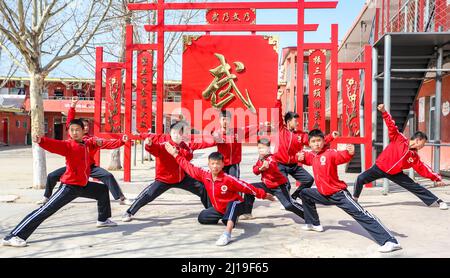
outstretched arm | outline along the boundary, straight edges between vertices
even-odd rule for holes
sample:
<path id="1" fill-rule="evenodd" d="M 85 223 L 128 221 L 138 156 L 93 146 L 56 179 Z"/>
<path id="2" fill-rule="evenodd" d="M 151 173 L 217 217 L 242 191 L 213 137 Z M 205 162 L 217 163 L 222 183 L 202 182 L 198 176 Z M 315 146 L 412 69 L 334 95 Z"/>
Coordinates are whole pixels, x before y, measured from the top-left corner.
<path id="1" fill-rule="evenodd" d="M 438 182 L 442 181 L 442 177 L 437 173 L 434 172 L 428 165 L 424 163 L 419 159 L 418 159 L 416 163 L 413 164 L 413 168 L 417 173 L 423 177 L 427 178 L 433 181 Z"/>
<path id="2" fill-rule="evenodd" d="M 394 120 L 393 121 L 392 117 L 388 111 L 386 111 L 384 104 L 380 104 L 377 108 L 382 114 L 382 116 L 387 127 L 388 128 L 389 138 L 392 141 L 396 140 L 399 138 L 406 138 L 400 132 L 397 127 Z"/>
<path id="3" fill-rule="evenodd" d="M 282 105 L 281 98 L 284 93 L 281 89 L 279 89 L 277 95 L 277 99 L 276 103 L 274 107 L 278 109 L 278 113 L 279 129 L 282 129 L 284 126 L 282 111 Z"/>
<path id="4" fill-rule="evenodd" d="M 188 175 L 197 180 L 202 182 L 203 181 L 203 177 L 207 172 L 200 168 L 195 166 L 188 161 L 183 155 L 180 155 L 178 150 L 173 146 L 169 143 L 167 142 L 164 146 L 167 152 L 173 156 L 176 160 L 179 165 Z"/>
<path id="5" fill-rule="evenodd" d="M 348 148 L 344 151 L 336 151 L 335 158 L 335 163 L 338 165 L 342 164 L 347 163 L 353 158 L 355 152 L 355 148 L 354 145 L 348 144 L 347 147 Z"/>
<path id="6" fill-rule="evenodd" d="M 76 105 L 78 102 L 78 97 L 74 96 L 76 97 L 72 97 L 71 102 L 70 108 L 69 108 L 67 116 L 66 125 L 66 130 L 69 129 L 70 123 L 73 119 L 75 119 L 76 110 L 75 109 Z"/>
<path id="7" fill-rule="evenodd" d="M 67 143 L 66 141 L 57 140 L 45 137 L 41 137 L 36 135 L 33 139 L 34 142 L 39 144 L 39 146 L 48 151 L 62 156 L 66 156 L 68 152 L 68 148 Z"/>

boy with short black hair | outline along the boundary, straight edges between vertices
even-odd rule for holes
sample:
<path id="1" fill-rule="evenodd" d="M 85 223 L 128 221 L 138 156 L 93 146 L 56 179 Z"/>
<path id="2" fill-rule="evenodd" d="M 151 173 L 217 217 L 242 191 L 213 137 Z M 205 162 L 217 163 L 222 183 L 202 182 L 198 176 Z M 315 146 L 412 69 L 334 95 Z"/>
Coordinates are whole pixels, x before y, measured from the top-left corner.
<path id="1" fill-rule="evenodd" d="M 263 129 L 269 129 L 269 123 L 264 124 L 260 123 L 258 126 L 252 125 L 240 128 L 231 128 L 232 115 L 229 110 L 220 110 L 219 122 L 220 128 L 217 130 L 213 130 L 212 134 L 216 141 L 217 149 L 224 157 L 224 172 L 237 178 L 240 178 L 240 163 L 242 159 L 242 145 L 243 141 L 248 139 L 251 135 L 256 134 Z"/>
<path id="2" fill-rule="evenodd" d="M 223 172 L 224 164 L 224 158 L 222 154 L 218 152 L 211 153 L 208 158 L 208 163 L 209 171 L 204 170 L 191 164 L 183 155 L 180 155 L 178 150 L 170 144 L 166 143 L 165 145 L 167 152 L 171 154 L 176 160 L 180 166 L 187 174 L 203 183 L 213 206 L 202 211 L 198 217 L 198 221 L 202 224 L 217 224 L 220 219 L 226 226 L 226 230 L 217 241 L 215 245 L 222 246 L 227 245 L 231 240 L 231 233 L 239 216 L 246 212 L 247 205 L 238 193 L 252 194 L 261 199 L 267 199 L 273 201 L 274 199 L 272 195 L 265 192 L 265 191 L 225 173 Z"/>
<path id="3" fill-rule="evenodd" d="M 329 148 L 324 148 L 325 142 L 323 132 L 316 129 L 309 132 L 309 145 L 312 151 L 310 152 L 300 152 L 298 161 L 302 161 L 305 165 L 312 165 L 315 181 L 317 188 L 306 188 L 300 192 L 305 215 L 305 223 L 304 230 L 321 232 L 323 231 L 316 208 L 316 203 L 327 205 L 335 205 L 342 209 L 359 223 L 375 240 L 380 245 L 379 252 L 390 252 L 401 249 L 401 247 L 393 236 L 381 223 L 376 217 L 367 211 L 352 199 L 351 195 L 347 189 L 347 184 L 339 179 L 337 169 L 337 165 L 347 163 L 352 159 L 354 152 L 354 145 L 347 145 L 347 150 L 343 151 L 339 151 Z"/>
<path id="4" fill-rule="evenodd" d="M 303 207 L 293 199 L 291 198 L 288 187 L 289 181 L 280 171 L 276 161 L 270 151 L 270 140 L 266 138 L 262 138 L 258 140 L 258 146 L 259 157 L 257 162 L 253 167 L 253 173 L 256 175 L 261 175 L 262 183 L 253 183 L 252 185 L 276 196 L 279 201 L 281 202 L 285 209 L 294 213 L 303 219 L 304 217 Z M 243 216 L 247 219 L 252 219 L 251 213 L 254 200 L 254 196 L 250 195 L 246 195 L 247 201 L 250 205 L 249 210 Z"/>
<path id="5" fill-rule="evenodd" d="M 392 117 L 385 109 L 384 104 L 379 104 L 378 109 L 381 113 L 389 132 L 390 143 L 378 157 L 375 164 L 369 169 L 359 175 L 355 183 L 353 197 L 357 201 L 363 189 L 363 185 L 374 181 L 381 178 L 387 178 L 409 191 L 418 197 L 428 206 L 437 203 L 442 210 L 448 209 L 448 205 L 430 191 L 413 180 L 407 175 L 403 173 L 403 170 L 412 168 L 422 176 L 435 181 L 438 186 L 444 185 L 442 178 L 438 173 L 434 173 L 429 166 L 421 161 L 418 151 L 424 147 L 428 138 L 425 133 L 418 131 L 409 139 L 400 133 Z"/>
<path id="6" fill-rule="evenodd" d="M 106 185 L 98 183 L 89 182 L 90 169 L 89 160 L 89 148 L 95 145 L 100 145 L 101 141 L 93 139 L 83 140 L 83 130 L 84 126 L 81 120 L 75 119 L 70 122 L 69 131 L 71 139 L 63 141 L 37 136 L 34 136 L 33 141 L 48 151 L 64 156 L 66 159 L 66 170 L 61 179 L 62 185 L 56 193 L 50 198 L 48 202 L 25 217 L 11 233 L 2 240 L 2 246 L 24 247 L 28 244 L 25 242 L 40 224 L 63 207 L 78 197 L 88 198 L 97 200 L 98 212 L 98 216 L 97 227 L 112 227 L 118 225 L 109 219 L 111 216 L 111 210 L 108 189 Z"/>
<path id="7" fill-rule="evenodd" d="M 121 147 L 126 143 L 122 140 L 116 139 L 108 140 L 96 138 L 102 140 L 102 145 L 96 145 L 89 149 L 89 157 L 91 170 L 90 177 L 98 179 L 106 185 L 107 185 L 114 199 L 119 200 L 121 205 L 132 205 L 132 200 L 126 198 L 113 174 L 101 167 L 96 165 L 95 156 L 100 149 L 115 149 Z M 47 175 L 47 181 L 43 198 L 36 203 L 42 205 L 48 201 L 53 192 L 54 188 L 61 177 L 66 172 L 66 167 L 62 167 L 53 171 Z M 76 110 L 75 109 L 79 98 L 73 96 L 67 117 L 66 129 L 69 129 L 69 124 L 75 117 Z M 80 119 L 83 123 L 83 140 L 87 140 L 94 137 L 89 134 L 89 119 Z"/>
<path id="8" fill-rule="evenodd" d="M 297 158 L 297 154 L 303 149 L 303 146 L 308 144 L 308 134 L 301 130 L 300 124 L 298 120 L 299 115 L 294 112 L 289 112 L 285 113 L 283 121 L 281 96 L 285 93 L 280 89 L 277 94 L 277 100 L 275 106 L 279 111 L 278 141 L 278 145 L 274 157 L 278 163 L 278 167 L 282 173 L 288 178 L 289 175 L 301 184 L 292 195 L 293 200 L 294 199 L 298 198 L 301 190 L 311 187 L 314 183 L 313 177 L 302 167 Z M 326 143 L 330 142 L 340 134 L 336 131 L 334 131 L 325 137 Z M 288 186 L 290 192 L 290 183 Z"/>

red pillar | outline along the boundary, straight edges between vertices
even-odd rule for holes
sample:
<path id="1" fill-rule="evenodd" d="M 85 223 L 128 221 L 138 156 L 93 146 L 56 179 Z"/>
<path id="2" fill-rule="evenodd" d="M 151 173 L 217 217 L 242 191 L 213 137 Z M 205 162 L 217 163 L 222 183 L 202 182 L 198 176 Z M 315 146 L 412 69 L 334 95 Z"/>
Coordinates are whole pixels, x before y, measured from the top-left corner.
<path id="1" fill-rule="evenodd" d="M 364 93 L 364 117 L 365 137 L 365 144 L 364 142 L 365 150 L 365 170 L 369 169 L 372 165 L 372 140 L 373 142 L 372 133 L 372 48 L 370 45 L 366 45 L 364 50 L 365 64 L 365 71 L 364 75 L 365 77 L 364 84 L 365 88 Z M 371 183 L 366 185 L 366 187 L 371 187 L 374 185 Z"/>
<path id="2" fill-rule="evenodd" d="M 133 56 L 133 52 L 132 48 L 133 42 L 133 25 L 126 25 L 126 34 L 125 69 L 126 73 L 125 90 L 125 118 L 124 123 L 125 129 L 123 133 L 130 137 L 131 133 L 132 115 L 131 106 L 132 108 L 132 82 Z M 131 182 L 131 139 L 124 146 L 124 182 Z"/>
<path id="3" fill-rule="evenodd" d="M 299 115 L 299 122 L 302 129 L 304 124 L 303 113 L 303 98 L 304 90 L 303 86 L 304 80 L 304 65 L 303 67 L 304 61 L 304 0 L 299 0 L 298 5 L 297 34 L 297 112 Z"/>
<path id="4" fill-rule="evenodd" d="M 94 111 L 94 134 L 99 134 L 101 129 L 101 110 L 102 88 L 102 75 L 103 53 L 103 47 L 96 47 L 96 57 L 95 80 L 95 105 L 96 109 Z M 96 165 L 100 166 L 100 150 L 95 154 L 95 159 Z"/>

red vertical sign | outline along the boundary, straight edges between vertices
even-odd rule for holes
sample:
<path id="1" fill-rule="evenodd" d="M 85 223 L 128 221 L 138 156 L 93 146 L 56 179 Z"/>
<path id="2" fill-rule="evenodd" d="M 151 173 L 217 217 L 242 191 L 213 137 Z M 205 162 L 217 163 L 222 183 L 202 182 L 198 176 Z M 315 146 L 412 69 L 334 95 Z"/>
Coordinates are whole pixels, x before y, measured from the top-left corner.
<path id="1" fill-rule="evenodd" d="M 360 79 L 359 70 L 343 70 L 342 83 L 342 87 L 343 117 L 343 136 L 356 137 L 360 137 L 360 116 L 359 112 L 360 96 Z"/>
<path id="2" fill-rule="evenodd" d="M 308 114 L 309 120 L 309 130 L 315 129 L 319 129 L 325 132 L 325 107 L 326 105 L 325 101 L 326 75 L 326 56 L 324 51 L 318 49 L 312 52 L 309 57 L 309 110 Z"/>
<path id="3" fill-rule="evenodd" d="M 153 72 L 152 68 L 153 64 L 153 59 L 151 51 L 139 51 L 137 57 L 137 79 L 136 92 L 137 96 L 136 101 L 136 129 L 138 133 L 147 133 L 152 123 L 152 80 Z"/>
<path id="4" fill-rule="evenodd" d="M 105 99 L 106 103 L 105 116 L 105 132 L 113 133 L 117 133 L 121 131 L 121 106 L 122 76 L 122 72 L 120 68 L 114 68 L 110 69 L 106 69 L 106 84 Z"/>

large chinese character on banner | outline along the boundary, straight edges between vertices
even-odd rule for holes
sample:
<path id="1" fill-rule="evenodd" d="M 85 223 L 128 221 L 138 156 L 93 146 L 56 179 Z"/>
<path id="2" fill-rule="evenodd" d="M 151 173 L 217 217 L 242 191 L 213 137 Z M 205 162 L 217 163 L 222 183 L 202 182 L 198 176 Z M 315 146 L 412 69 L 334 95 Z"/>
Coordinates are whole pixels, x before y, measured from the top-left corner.
<path id="1" fill-rule="evenodd" d="M 271 37 L 255 36 L 208 36 L 186 37 L 183 56 L 182 91 L 182 107 L 187 109 L 194 116 L 194 106 L 201 104 L 203 111 L 211 107 L 218 111 L 230 108 L 241 108 L 247 112 L 257 116 L 262 121 L 270 121 L 270 109 L 274 104 L 275 92 L 277 91 L 278 65 L 277 41 Z M 196 129 L 200 130 L 215 119 L 204 119 L 200 122 L 192 123 Z"/>
<path id="2" fill-rule="evenodd" d="M 342 77 L 342 89 L 343 111 L 343 136 L 347 136 L 354 137 L 360 136 L 360 117 L 359 113 L 360 93 L 360 79 L 359 70 L 344 70 Z"/>
<path id="3" fill-rule="evenodd" d="M 140 133 L 146 133 L 151 128 L 152 120 L 152 82 L 153 72 L 152 68 L 153 64 L 153 59 L 151 51 L 139 51 L 137 57 L 137 77 L 136 92 L 137 96 L 136 101 L 136 130 Z"/>
<path id="4" fill-rule="evenodd" d="M 320 129 L 325 131 L 325 108 L 326 70 L 326 58 L 325 51 L 319 50 L 315 50 L 310 53 L 309 59 L 309 104 L 309 110 L 308 114 L 309 120 L 309 130 L 316 129 Z"/>
<path id="5" fill-rule="evenodd" d="M 122 71 L 119 67 L 118 69 L 106 69 L 106 83 L 105 100 L 106 104 L 105 115 L 105 132 L 116 133 L 121 132 L 121 114 L 122 80 Z"/>

